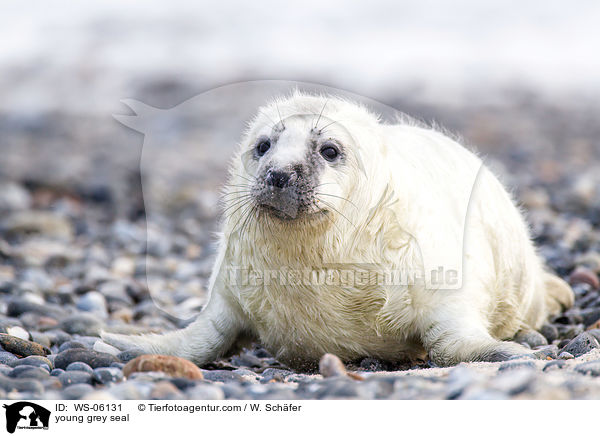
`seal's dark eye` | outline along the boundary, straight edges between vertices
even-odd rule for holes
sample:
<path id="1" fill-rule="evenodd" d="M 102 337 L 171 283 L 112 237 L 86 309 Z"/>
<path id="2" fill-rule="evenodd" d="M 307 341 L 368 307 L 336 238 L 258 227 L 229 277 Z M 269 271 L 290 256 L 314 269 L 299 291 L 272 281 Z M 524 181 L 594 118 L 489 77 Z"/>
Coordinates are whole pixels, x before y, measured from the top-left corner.
<path id="1" fill-rule="evenodd" d="M 334 161 L 338 157 L 340 153 L 338 149 L 334 146 L 330 144 L 327 144 L 321 148 L 320 153 L 323 157 L 325 159 L 329 161 Z"/>
<path id="2" fill-rule="evenodd" d="M 270 149 L 271 145 L 270 140 L 268 139 L 263 139 L 258 142 L 258 143 L 256 147 L 256 151 L 258 155 L 258 156 L 262 156 Z"/>

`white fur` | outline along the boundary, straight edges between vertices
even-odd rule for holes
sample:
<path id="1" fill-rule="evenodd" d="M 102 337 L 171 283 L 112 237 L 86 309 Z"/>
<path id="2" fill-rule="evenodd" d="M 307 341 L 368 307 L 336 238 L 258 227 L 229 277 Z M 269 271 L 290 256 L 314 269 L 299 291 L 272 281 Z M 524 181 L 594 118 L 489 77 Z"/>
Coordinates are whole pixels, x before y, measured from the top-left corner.
<path id="1" fill-rule="evenodd" d="M 195 322 L 184 330 L 153 336 L 102 335 L 106 341 L 122 348 L 136 346 L 148 352 L 183 356 L 201 365 L 228 351 L 240 334 L 251 334 L 280 359 L 296 366 L 312 364 L 328 351 L 348 360 L 371 356 L 392 361 L 420 357 L 425 350 L 436 363 L 446 365 L 461 361 L 501 359 L 528 351 L 522 346 L 501 340 L 512 338 L 520 329 L 538 329 L 548 316 L 573 303 L 572 292 L 565 283 L 545 271 L 530 239 L 524 219 L 499 181 L 472 152 L 437 131 L 408 124 L 385 125 L 366 109 L 346 100 L 297 94 L 264 107 L 251 124 L 232 163 L 225 205 L 242 204 L 226 209 L 218 257 L 212 274 L 210 302 Z M 279 166 L 305 160 L 307 138 L 315 125 L 344 146 L 346 163 L 337 166 L 326 164 L 320 178 L 321 207 L 330 213 L 288 221 L 248 214 L 239 185 L 248 185 L 263 167 L 249 156 L 258 137 L 271 134 L 281 115 L 284 127 L 271 157 Z M 355 271 L 376 270 L 432 271 L 439 267 L 458 271 L 458 282 L 439 285 L 429 282 L 401 286 L 372 283 L 312 286 L 301 283 L 290 286 L 273 279 L 267 284 L 232 284 L 228 278 L 231 267 L 257 271 L 310 268 L 334 263 Z"/>

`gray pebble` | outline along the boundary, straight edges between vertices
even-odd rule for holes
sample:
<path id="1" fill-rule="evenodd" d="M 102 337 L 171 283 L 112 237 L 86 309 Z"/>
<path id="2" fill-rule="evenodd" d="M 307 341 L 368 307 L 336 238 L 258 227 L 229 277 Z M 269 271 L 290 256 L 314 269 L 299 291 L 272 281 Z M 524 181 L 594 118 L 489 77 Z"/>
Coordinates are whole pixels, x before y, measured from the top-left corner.
<path id="1" fill-rule="evenodd" d="M 583 309 L 579 311 L 580 316 L 582 317 L 582 321 L 586 328 L 587 327 L 588 327 L 595 323 L 596 321 L 600 320 L 600 308 L 586 308 L 588 309 Z"/>
<path id="2" fill-rule="evenodd" d="M 81 383 L 77 384 L 72 384 L 68 386 L 62 391 L 62 395 L 64 399 L 69 400 L 78 400 L 94 391 L 94 388 L 90 385 L 86 383 Z"/>
<path id="3" fill-rule="evenodd" d="M 54 368 L 50 373 L 51 376 L 56 376 L 56 377 L 65 372 L 65 370 L 58 368 Z"/>
<path id="4" fill-rule="evenodd" d="M 578 372 L 583 374 L 595 376 L 595 377 L 600 376 L 600 360 L 596 360 L 577 365 L 574 369 Z"/>
<path id="5" fill-rule="evenodd" d="M 489 389 L 475 389 L 470 391 L 466 396 L 460 398 L 463 400 L 506 400 L 510 398 L 508 394 L 497 390 Z"/>
<path id="6" fill-rule="evenodd" d="M 14 354 L 4 351 L 0 351 L 0 364 L 9 364 L 14 361 L 16 361 L 19 359 Z"/>
<path id="7" fill-rule="evenodd" d="M 261 375 L 263 377 L 261 381 L 264 383 L 266 383 L 272 380 L 279 381 L 284 381 L 287 376 L 294 374 L 290 371 L 281 369 L 272 368 L 268 368 L 262 372 Z"/>
<path id="8" fill-rule="evenodd" d="M 210 371 L 208 370 L 203 370 L 202 372 L 205 380 L 216 382 L 222 382 L 226 383 L 234 381 L 238 382 L 243 381 L 243 377 L 239 374 L 232 371 L 222 370 L 214 370 Z"/>
<path id="9" fill-rule="evenodd" d="M 558 347 L 554 345 L 546 345 L 548 346 L 543 346 L 538 348 L 534 353 L 535 356 L 544 360 L 548 360 L 548 358 L 552 359 L 556 359 L 558 355 L 559 351 Z"/>
<path id="10" fill-rule="evenodd" d="M 600 344 L 600 329 L 590 329 L 592 330 L 588 330 L 587 332 L 599 341 Z"/>
<path id="11" fill-rule="evenodd" d="M 523 344 L 527 344 L 532 349 L 540 346 L 547 345 L 548 343 L 547 339 L 540 333 L 536 331 L 532 330 L 525 330 L 520 332 L 515 336 L 514 340 L 519 343 Z"/>
<path id="12" fill-rule="evenodd" d="M 124 282 L 116 281 L 109 281 L 102 284 L 98 287 L 98 291 L 109 301 L 115 301 L 124 303 L 127 305 L 133 305 L 133 300 L 127 292 L 127 286 Z"/>
<path id="13" fill-rule="evenodd" d="M 92 350 L 77 348 L 71 348 L 73 349 L 68 349 L 56 355 L 55 362 L 55 367 L 61 368 L 65 369 L 70 363 L 77 362 L 82 362 L 86 363 L 93 368 L 110 366 L 111 363 L 118 361 L 116 357 L 106 353 L 100 353 Z"/>
<path id="14" fill-rule="evenodd" d="M 99 336 L 101 329 L 102 331 L 103 324 L 97 317 L 90 314 L 81 313 L 79 314 L 72 315 L 64 319 L 60 324 L 60 328 L 70 334 L 78 334 L 84 336 Z"/>
<path id="15" fill-rule="evenodd" d="M 65 310 L 54 304 L 47 303 L 45 304 L 41 304 L 33 302 L 23 297 L 14 297 L 9 300 L 6 311 L 7 315 L 17 317 L 27 312 L 31 312 L 52 318 L 59 319 L 67 315 L 66 314 Z"/>
<path id="16" fill-rule="evenodd" d="M 83 362 L 73 362 L 68 365 L 67 366 L 65 370 L 68 371 L 83 371 L 89 373 L 87 374 L 92 374 L 94 371 L 91 366 Z"/>
<path id="17" fill-rule="evenodd" d="M 197 385 L 198 381 L 185 378 L 183 378 L 177 377 L 170 380 L 178 389 L 184 391 Z"/>
<path id="18" fill-rule="evenodd" d="M 586 332 L 580 334 L 576 337 L 563 348 L 562 352 L 567 352 L 571 354 L 576 357 L 580 356 L 587 353 L 593 349 L 600 347 L 598 340 L 593 336 Z"/>
<path id="19" fill-rule="evenodd" d="M 49 338 L 52 344 L 59 345 L 59 346 L 64 343 L 71 340 L 71 335 L 61 330 L 57 329 L 51 329 L 53 330 L 48 330 L 44 332 Z"/>
<path id="20" fill-rule="evenodd" d="M 93 378 L 94 382 L 101 384 L 108 384 L 117 382 L 122 381 L 124 377 L 121 369 L 113 367 L 105 367 L 101 368 L 96 368 L 93 372 Z"/>
<path id="21" fill-rule="evenodd" d="M 244 368 L 240 368 L 232 371 L 242 377 L 242 380 L 248 382 L 253 383 L 257 383 L 263 378 L 253 371 Z"/>
<path id="22" fill-rule="evenodd" d="M 229 384 L 221 386 L 205 384 L 199 384 L 185 392 L 189 399 L 200 400 L 221 400 L 225 398 L 224 390 L 229 388 L 230 393 L 235 386 L 234 384 Z M 238 398 L 237 394 L 235 397 Z"/>
<path id="23" fill-rule="evenodd" d="M 166 380 L 170 380 L 171 377 L 167 374 L 163 372 L 159 371 L 147 371 L 145 372 L 138 372 L 130 374 L 128 377 L 129 380 L 140 382 L 151 382 L 153 383 L 159 381 Z"/>
<path id="24" fill-rule="evenodd" d="M 123 382 L 112 385 L 108 388 L 108 392 L 112 395 L 119 399 L 138 400 L 147 399 L 152 389 L 152 383 L 141 383 L 137 381 L 133 380 L 128 380 Z"/>
<path id="25" fill-rule="evenodd" d="M 154 384 L 153 388 L 150 394 L 150 399 L 165 400 L 177 400 L 185 398 L 184 394 L 173 384 L 170 381 L 164 380 L 158 382 Z"/>
<path id="26" fill-rule="evenodd" d="M 554 360 L 549 362 L 544 366 L 543 370 L 544 372 L 558 370 L 558 369 L 562 369 L 566 364 L 563 360 Z"/>
<path id="27" fill-rule="evenodd" d="M 379 360 L 374 358 L 366 358 L 361 360 L 360 365 L 361 370 L 368 371 L 384 371 L 385 367 L 383 363 Z"/>
<path id="28" fill-rule="evenodd" d="M 84 344 L 78 341 L 73 341 L 69 341 L 63 342 L 58 349 L 59 353 L 72 348 L 86 348 Z"/>
<path id="29" fill-rule="evenodd" d="M 551 343 L 557 339 L 558 339 L 558 330 L 554 325 L 550 324 L 545 324 L 540 328 L 540 333 L 545 337 L 549 344 L 550 343 Z"/>
<path id="30" fill-rule="evenodd" d="M 579 325 L 567 325 L 558 327 L 559 335 L 562 338 L 568 339 L 572 339 L 574 338 L 585 331 L 585 327 L 581 324 L 577 324 Z"/>
<path id="31" fill-rule="evenodd" d="M 92 375 L 85 371 L 77 371 L 73 370 L 71 371 L 67 371 L 59 375 L 58 378 L 63 385 L 63 386 L 67 386 L 76 384 L 85 383 L 90 384 L 92 381 Z"/>
<path id="32" fill-rule="evenodd" d="M 508 362 L 501 364 L 499 368 L 498 369 L 499 372 L 501 372 L 509 370 L 515 370 L 519 369 L 530 368 L 535 369 L 536 367 L 535 363 L 532 361 L 518 361 L 516 362 Z"/>
<path id="33" fill-rule="evenodd" d="M 470 386 L 481 380 L 481 375 L 474 370 L 463 364 L 460 364 L 452 369 L 449 374 L 446 384 L 447 394 L 447 399 L 455 399 L 462 395 L 468 388 Z"/>
<path id="34" fill-rule="evenodd" d="M 53 364 L 48 358 L 41 356 L 29 356 L 24 358 L 13 361 L 9 363 L 9 366 L 14 367 L 22 365 L 27 365 L 41 367 L 47 369 L 49 373 L 53 368 Z"/>
<path id="35" fill-rule="evenodd" d="M 30 331 L 30 334 L 32 338 L 32 341 L 41 345 L 47 348 L 50 348 L 51 344 L 50 338 L 44 333 L 37 331 Z"/>
<path id="36" fill-rule="evenodd" d="M 221 390 L 224 395 L 225 399 L 246 399 L 250 398 L 243 386 L 241 384 L 233 383 L 227 383 L 229 384 L 217 385 L 213 385 Z M 194 396 L 190 395 L 190 399 L 196 399 Z"/>
<path id="37" fill-rule="evenodd" d="M 118 359 L 123 362 L 127 362 L 143 354 L 145 354 L 142 350 L 135 348 L 131 349 L 129 349 L 122 352 L 117 355 Z"/>
<path id="38" fill-rule="evenodd" d="M 8 375 L 13 378 L 31 378 L 40 380 L 49 377 L 49 373 L 46 369 L 39 367 L 27 365 L 22 365 L 14 368 Z"/>
<path id="39" fill-rule="evenodd" d="M 243 353 L 243 354 L 233 357 L 231 361 L 233 365 L 238 366 L 242 366 L 252 368 L 250 367 L 255 367 L 259 368 L 263 366 L 261 359 L 251 354 L 247 353 Z"/>
<path id="40" fill-rule="evenodd" d="M 359 395 L 359 389 L 356 382 L 348 379 L 343 376 L 338 377 L 330 377 L 321 383 L 320 390 L 316 396 L 321 399 L 355 397 Z"/>
<path id="41" fill-rule="evenodd" d="M 80 310 L 85 312 L 89 312 L 99 316 L 103 318 L 107 316 L 107 311 L 106 300 L 104 296 L 99 292 L 95 291 L 91 291 L 82 296 L 77 302 L 76 307 Z"/>
<path id="42" fill-rule="evenodd" d="M 75 340 L 78 342 L 82 343 L 85 347 L 85 348 L 92 349 L 95 343 L 100 340 L 98 337 L 94 336 L 84 336 L 78 335 Z M 100 350 L 95 350 L 98 351 Z"/>
<path id="43" fill-rule="evenodd" d="M 565 360 L 575 359 L 574 358 L 573 354 L 563 351 L 558 355 L 558 359 Z"/>
<path id="44" fill-rule="evenodd" d="M 44 392 L 44 388 L 41 382 L 37 380 L 33 379 L 29 379 L 11 378 L 0 374 L 0 389 L 1 389 L 7 392 L 15 391 L 22 392 L 30 392 L 36 394 L 41 394 Z"/>

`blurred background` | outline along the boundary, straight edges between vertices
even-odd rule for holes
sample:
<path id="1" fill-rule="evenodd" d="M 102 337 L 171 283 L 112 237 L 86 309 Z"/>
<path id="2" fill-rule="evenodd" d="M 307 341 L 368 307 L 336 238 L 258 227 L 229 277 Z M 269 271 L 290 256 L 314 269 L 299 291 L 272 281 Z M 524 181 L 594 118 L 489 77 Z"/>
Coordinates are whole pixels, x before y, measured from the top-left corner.
<path id="1" fill-rule="evenodd" d="M 99 315 L 109 321 L 130 316 L 149 327 L 173 327 L 169 320 L 153 317 L 153 307 L 130 287 L 146 279 L 167 292 L 157 298 L 180 317 L 190 316 L 205 300 L 206 282 L 214 253 L 212 233 L 218 220 L 218 190 L 224 179 L 228 153 L 252 112 L 257 95 L 244 85 L 220 100 L 209 91 L 232 83 L 267 80 L 313 83 L 371 98 L 421 120 L 442 126 L 488 157 L 526 209 L 543 256 L 562 275 L 570 274 L 581 256 L 592 256 L 598 266 L 600 211 L 600 110 L 599 3 L 593 0 L 529 2 L 497 1 L 344 2 L 340 1 L 265 2 L 107 1 L 3 2 L 0 20 L 0 279 L 6 290 L 40 302 L 53 298 L 77 305 L 88 293 L 107 283 L 129 290 L 126 298 L 110 287 L 100 290 Z M 140 166 L 144 136 L 114 120 L 113 114 L 132 114 L 120 100 L 133 99 L 166 110 L 200 94 L 202 110 L 171 111 L 159 124 L 160 144 L 177 144 L 183 151 L 155 164 L 175 175 L 185 166 L 192 179 L 164 190 L 155 210 L 156 229 L 147 229 Z M 128 310 L 131 298 L 139 305 Z"/>

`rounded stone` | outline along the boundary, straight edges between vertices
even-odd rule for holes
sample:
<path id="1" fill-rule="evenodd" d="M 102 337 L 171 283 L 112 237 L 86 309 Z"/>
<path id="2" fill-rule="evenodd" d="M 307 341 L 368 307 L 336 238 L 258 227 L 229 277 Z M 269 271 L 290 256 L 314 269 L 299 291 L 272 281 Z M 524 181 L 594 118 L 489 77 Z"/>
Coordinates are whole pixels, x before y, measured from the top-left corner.
<path id="1" fill-rule="evenodd" d="M 588 362 L 577 365 L 574 369 L 578 372 L 582 374 L 591 375 L 596 377 L 600 375 L 600 360 L 596 360 Z"/>
<path id="2" fill-rule="evenodd" d="M 127 378 L 131 374 L 137 372 L 158 371 L 163 372 L 173 377 L 181 377 L 193 379 L 203 379 L 203 373 L 195 364 L 188 360 L 175 356 L 153 355 L 142 355 L 128 362 L 123 369 L 123 373 Z"/>
<path id="3" fill-rule="evenodd" d="M 106 384 L 115 383 L 123 380 L 124 376 L 122 370 L 118 368 L 112 367 L 104 367 L 102 368 L 96 368 L 93 372 L 93 378 L 94 382 L 101 384 Z"/>
<path id="4" fill-rule="evenodd" d="M 8 334 L 0 334 L 0 345 L 7 351 L 17 355 L 24 356 L 39 355 L 44 356 L 51 353 L 49 349 L 41 345 L 31 341 L 22 339 Z"/>
<path id="5" fill-rule="evenodd" d="M 135 348 L 133 348 L 124 351 L 118 354 L 117 358 L 123 362 L 128 362 L 144 354 L 143 350 Z"/>
<path id="6" fill-rule="evenodd" d="M 81 383 L 77 384 L 73 384 L 68 386 L 62 391 L 62 395 L 64 399 L 69 400 L 78 400 L 93 392 L 94 388 L 90 385 L 86 383 Z"/>
<path id="7" fill-rule="evenodd" d="M 11 378 L 0 374 L 0 389 L 6 392 L 18 391 L 19 392 L 29 392 L 37 395 L 41 395 L 45 390 L 43 385 L 40 381 L 33 379 L 29 379 Z"/>
<path id="8" fill-rule="evenodd" d="M 49 372 L 45 368 L 27 365 L 22 365 L 14 368 L 8 375 L 13 378 L 31 378 L 40 380 L 49 377 Z"/>
<path id="9" fill-rule="evenodd" d="M 64 351 L 68 349 L 77 348 L 81 348 L 86 349 L 85 345 L 80 342 L 76 341 L 66 341 L 61 344 L 58 349 L 59 353 Z"/>
<path id="10" fill-rule="evenodd" d="M 569 282 L 573 285 L 581 283 L 587 283 L 595 289 L 600 289 L 600 281 L 597 276 L 593 271 L 588 268 L 583 266 L 579 266 L 573 271 L 569 277 Z"/>
<path id="11" fill-rule="evenodd" d="M 81 313 L 75 315 L 69 316 L 60 323 L 60 328 L 70 334 L 77 334 L 83 336 L 99 336 L 103 326 L 102 322 L 96 317 L 90 314 Z"/>
<path id="12" fill-rule="evenodd" d="M 342 361 L 336 356 L 328 353 L 323 355 L 319 363 L 319 370 L 323 377 L 331 377 L 344 376 L 347 374 L 346 369 Z"/>
<path id="13" fill-rule="evenodd" d="M 14 367 L 18 366 L 23 365 L 35 366 L 44 368 L 50 371 L 53 369 L 53 365 L 51 361 L 47 358 L 42 356 L 29 356 L 24 358 L 13 361 L 8 366 Z"/>
<path id="14" fill-rule="evenodd" d="M 104 318 L 107 314 L 106 298 L 100 292 L 94 291 L 90 291 L 78 299 L 76 306 L 79 310 L 96 314 Z"/>
<path id="15" fill-rule="evenodd" d="M 19 360 L 18 357 L 11 353 L 4 351 L 0 351 L 0 364 L 9 364 L 12 362 Z"/>
<path id="16" fill-rule="evenodd" d="M 94 371 L 92 367 L 87 364 L 83 362 L 77 361 L 78 362 L 73 362 L 68 365 L 67 364 L 66 371 L 83 371 L 92 374 L 93 372 Z"/>
<path id="17" fill-rule="evenodd" d="M 66 369 L 68 365 L 74 362 L 83 362 L 94 368 L 111 366 L 110 364 L 117 361 L 116 357 L 106 353 L 100 353 L 92 350 L 77 348 L 71 348 L 73 349 L 68 349 L 56 355 L 55 362 L 55 367 L 59 368 Z"/>
<path id="18" fill-rule="evenodd" d="M 63 386 L 67 386 L 75 384 L 84 383 L 90 384 L 92 381 L 92 375 L 85 371 L 78 371 L 72 370 L 74 371 L 66 371 L 58 376 L 58 380 L 59 379 Z"/>
<path id="19" fill-rule="evenodd" d="M 600 348 L 600 344 L 596 338 L 588 333 L 585 332 L 580 334 L 573 339 L 563 348 L 562 352 L 571 353 L 574 357 L 578 357 L 587 353 L 593 349 Z"/>
<path id="20" fill-rule="evenodd" d="M 532 330 L 525 330 L 520 332 L 515 336 L 514 340 L 519 343 L 523 344 L 527 344 L 532 349 L 540 346 L 547 345 L 548 343 L 547 339 L 540 333 L 536 331 Z"/>

